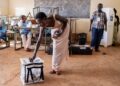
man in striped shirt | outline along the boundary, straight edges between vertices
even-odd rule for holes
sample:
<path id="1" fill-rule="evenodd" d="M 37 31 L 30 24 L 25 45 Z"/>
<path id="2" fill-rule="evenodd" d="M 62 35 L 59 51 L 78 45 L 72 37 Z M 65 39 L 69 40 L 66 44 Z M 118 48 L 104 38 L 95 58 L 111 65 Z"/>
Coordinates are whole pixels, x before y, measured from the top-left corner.
<path id="1" fill-rule="evenodd" d="M 98 6 L 98 10 L 94 12 L 91 19 L 90 30 L 91 32 L 92 30 L 92 36 L 91 45 L 92 49 L 95 48 L 95 51 L 98 52 L 99 52 L 99 47 L 103 34 L 104 30 L 107 30 L 107 20 L 106 13 L 102 11 L 103 5 L 104 4 L 99 3 Z"/>

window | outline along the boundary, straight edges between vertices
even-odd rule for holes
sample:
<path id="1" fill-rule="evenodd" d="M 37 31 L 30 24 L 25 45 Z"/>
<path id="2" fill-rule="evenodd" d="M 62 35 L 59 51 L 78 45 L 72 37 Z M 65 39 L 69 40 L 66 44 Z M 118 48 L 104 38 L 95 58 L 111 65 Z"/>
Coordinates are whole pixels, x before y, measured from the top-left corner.
<path id="1" fill-rule="evenodd" d="M 15 15 L 18 16 L 25 15 L 26 13 L 25 12 L 25 8 L 15 8 Z"/>

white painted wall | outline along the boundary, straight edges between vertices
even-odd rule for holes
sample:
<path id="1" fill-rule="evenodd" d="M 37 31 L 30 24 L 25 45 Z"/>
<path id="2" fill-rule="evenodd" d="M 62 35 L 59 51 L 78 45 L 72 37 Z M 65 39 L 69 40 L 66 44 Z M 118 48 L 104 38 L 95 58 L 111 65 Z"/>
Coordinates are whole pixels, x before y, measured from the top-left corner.
<path id="1" fill-rule="evenodd" d="M 22 13 L 27 15 L 30 11 L 32 15 L 33 14 L 34 2 L 34 0 L 9 0 L 9 15 L 14 16 L 15 16 L 16 12 L 16 7 L 17 9 L 21 8 L 19 9 L 24 9 L 25 11 L 25 13 Z"/>
<path id="2" fill-rule="evenodd" d="M 9 0 L 0 0 L 0 15 L 8 15 L 9 2 Z"/>

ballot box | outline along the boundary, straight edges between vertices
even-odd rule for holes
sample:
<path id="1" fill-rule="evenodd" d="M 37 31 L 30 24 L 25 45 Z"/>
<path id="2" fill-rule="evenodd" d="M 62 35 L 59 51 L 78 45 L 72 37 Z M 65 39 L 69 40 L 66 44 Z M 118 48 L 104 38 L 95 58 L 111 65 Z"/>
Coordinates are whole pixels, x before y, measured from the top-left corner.
<path id="1" fill-rule="evenodd" d="M 20 78 L 23 84 L 24 85 L 36 83 L 45 81 L 44 80 L 44 76 L 43 65 L 43 60 L 38 57 L 32 62 L 30 62 L 29 58 L 21 58 L 20 61 L 21 63 L 21 67 Z"/>

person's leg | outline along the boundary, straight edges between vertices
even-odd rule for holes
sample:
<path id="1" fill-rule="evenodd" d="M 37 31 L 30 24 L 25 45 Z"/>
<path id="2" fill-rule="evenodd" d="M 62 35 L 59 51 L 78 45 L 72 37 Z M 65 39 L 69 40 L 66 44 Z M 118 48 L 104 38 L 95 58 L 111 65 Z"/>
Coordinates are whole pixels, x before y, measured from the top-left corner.
<path id="1" fill-rule="evenodd" d="M 31 43 L 32 34 L 30 33 L 27 34 L 27 35 L 26 48 L 26 49 L 30 49 Z"/>
<path id="2" fill-rule="evenodd" d="M 117 43 L 120 44 L 120 30 L 118 25 L 118 29 L 117 38 Z"/>
<path id="3" fill-rule="evenodd" d="M 2 41 L 1 42 L 2 37 L 2 33 L 0 31 L 0 44 Z"/>
<path id="4" fill-rule="evenodd" d="M 0 39 L 4 40 L 5 42 L 6 40 L 6 33 L 1 31 L 0 32 Z"/>
<path id="5" fill-rule="evenodd" d="M 57 46 L 56 47 L 56 43 L 53 42 L 53 49 L 52 62 L 52 71 L 49 73 L 53 74 L 57 73 L 55 74 L 60 75 L 61 74 L 60 70 L 60 66 L 64 56 L 64 52 L 63 54 L 64 51 L 63 47 Z M 62 49 L 63 51 L 61 51 Z"/>
<path id="6" fill-rule="evenodd" d="M 57 47 L 55 42 L 53 40 L 53 48 L 52 61 L 52 69 L 56 71 L 57 69 L 56 65 L 57 67 L 57 55 L 58 57 L 57 52 Z"/>
<path id="7" fill-rule="evenodd" d="M 56 60 L 55 62 L 56 58 L 56 49 L 54 39 L 53 41 L 53 46 L 52 59 L 52 71 L 49 72 L 52 74 L 56 74 L 56 68 L 55 64 Z"/>
<path id="8" fill-rule="evenodd" d="M 95 48 L 95 52 L 96 51 L 98 50 L 98 46 L 99 36 L 100 32 L 99 34 L 99 29 L 97 29 L 96 36 Z"/>
<path id="9" fill-rule="evenodd" d="M 24 49 L 26 49 L 26 35 L 25 34 L 21 34 L 22 41 Z"/>
<path id="10" fill-rule="evenodd" d="M 2 32 L 0 32 L 0 39 L 2 39 Z"/>
<path id="11" fill-rule="evenodd" d="M 61 74 L 60 67 L 63 57 L 63 56 L 54 57 L 53 55 L 52 60 L 52 67 L 53 73 L 52 71 L 53 75 L 55 73 L 59 75 Z"/>
<path id="12" fill-rule="evenodd" d="M 99 48 L 101 40 L 103 36 L 104 29 L 98 29 L 97 36 L 96 44 L 95 47 L 95 51 L 99 52 Z"/>
<path id="13" fill-rule="evenodd" d="M 95 47 L 96 41 L 97 37 L 96 39 L 97 33 L 97 29 L 96 28 L 92 28 L 92 34 L 91 47 L 94 48 Z"/>
<path id="14" fill-rule="evenodd" d="M 69 33 L 69 29 L 67 26 L 63 34 L 57 39 L 54 39 L 53 37 L 53 50 L 52 63 L 52 68 L 56 73 L 58 75 L 62 74 L 61 73 L 60 67 L 63 59 L 67 56 L 68 56 L 68 43 Z M 52 34 L 52 31 L 51 32 Z"/>
<path id="15" fill-rule="evenodd" d="M 116 45 L 117 41 L 117 36 L 118 32 L 117 28 L 118 30 L 117 26 L 114 26 L 114 30 L 113 37 L 113 45 Z"/>

